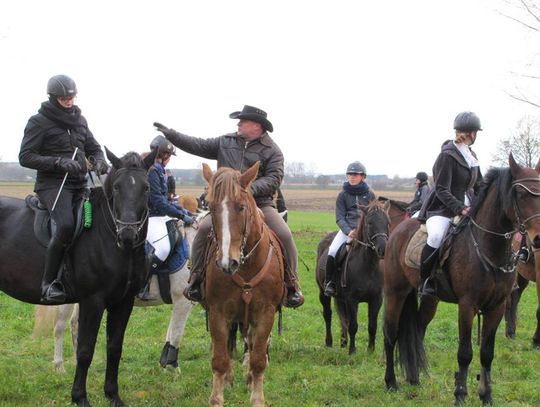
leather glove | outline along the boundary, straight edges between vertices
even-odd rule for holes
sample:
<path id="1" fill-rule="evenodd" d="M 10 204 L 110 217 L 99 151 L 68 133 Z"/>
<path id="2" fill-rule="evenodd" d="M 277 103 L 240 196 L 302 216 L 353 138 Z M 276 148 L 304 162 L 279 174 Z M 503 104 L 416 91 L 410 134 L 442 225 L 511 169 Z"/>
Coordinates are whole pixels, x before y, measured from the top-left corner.
<path id="1" fill-rule="evenodd" d="M 80 165 L 77 161 L 68 158 L 64 158 L 60 157 L 55 162 L 55 167 L 59 170 L 63 172 L 66 172 L 73 175 L 79 173 L 82 169 Z"/>
<path id="2" fill-rule="evenodd" d="M 182 219 L 185 225 L 188 226 L 192 225 L 194 222 L 195 221 L 194 218 L 188 215 L 183 215 L 183 217 Z"/>
<path id="3" fill-rule="evenodd" d="M 100 175 L 107 174 L 109 170 L 109 166 L 104 160 L 98 159 L 95 164 L 94 166 L 94 170 Z"/>
<path id="4" fill-rule="evenodd" d="M 157 129 L 158 130 L 162 132 L 167 139 L 176 132 L 173 130 L 169 128 L 158 122 L 154 122 L 153 124 Z"/>

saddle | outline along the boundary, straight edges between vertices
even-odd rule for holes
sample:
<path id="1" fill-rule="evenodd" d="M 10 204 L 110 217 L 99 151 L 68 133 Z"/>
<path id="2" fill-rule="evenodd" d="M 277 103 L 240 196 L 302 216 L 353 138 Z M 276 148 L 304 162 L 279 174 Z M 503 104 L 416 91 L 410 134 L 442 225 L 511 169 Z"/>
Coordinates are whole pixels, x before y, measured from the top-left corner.
<path id="1" fill-rule="evenodd" d="M 52 220 L 47 209 L 39 199 L 37 195 L 28 195 L 25 199 L 26 206 L 34 212 L 34 234 L 39 243 L 44 247 L 48 247 L 50 240 L 56 229 L 56 224 Z M 83 229 L 84 219 L 84 212 L 83 210 L 84 198 L 77 207 L 75 215 L 75 227 L 74 234 L 71 240 L 73 244 L 77 237 L 81 235 Z"/>
<path id="2" fill-rule="evenodd" d="M 173 219 L 166 222 L 166 224 L 171 250 L 167 258 L 162 262 L 157 260 L 153 253 L 153 248 L 150 243 L 146 242 L 147 246 L 146 251 L 149 265 L 148 282 L 153 275 L 156 275 L 159 287 L 160 295 L 164 303 L 172 304 L 172 299 L 170 289 L 170 280 L 169 276 L 182 268 L 189 258 L 189 252 L 187 242 L 182 234 L 178 229 L 176 220 Z"/>
<path id="3" fill-rule="evenodd" d="M 438 258 L 438 264 L 434 275 L 434 279 L 438 292 L 444 292 L 451 298 L 457 300 L 452 287 L 450 279 L 445 267 L 449 258 L 451 246 L 454 238 L 463 228 L 465 224 L 460 221 L 462 217 L 456 216 L 452 222 L 445 235 L 441 246 L 435 254 Z M 421 258 L 421 254 L 424 247 L 427 242 L 427 229 L 425 224 L 421 224 L 417 231 L 410 239 L 406 249 L 404 259 L 407 266 L 415 269 L 420 270 Z"/>

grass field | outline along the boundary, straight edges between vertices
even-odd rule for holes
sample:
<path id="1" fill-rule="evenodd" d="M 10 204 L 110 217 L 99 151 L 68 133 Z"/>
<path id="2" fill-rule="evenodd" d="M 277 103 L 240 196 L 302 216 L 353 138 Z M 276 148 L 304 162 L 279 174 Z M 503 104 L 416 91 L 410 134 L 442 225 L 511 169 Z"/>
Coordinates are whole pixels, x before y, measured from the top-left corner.
<path id="1" fill-rule="evenodd" d="M 357 339 L 358 353 L 349 357 L 346 350 L 336 347 L 329 349 L 324 346 L 324 327 L 314 275 L 316 245 L 325 232 L 335 229 L 333 214 L 328 212 L 298 211 L 292 210 L 289 218 L 301 259 L 299 267 L 306 303 L 301 309 L 284 311 L 284 334 L 280 336 L 274 331 L 270 353 L 270 365 L 266 372 L 265 393 L 268 406 L 352 406 L 447 406 L 453 404 L 454 373 L 457 369 L 457 309 L 455 305 L 441 304 L 426 336 L 426 349 L 430 364 L 430 376 L 421 375 L 421 386 L 406 385 L 402 377 L 397 377 L 401 386 L 397 392 L 386 392 L 384 385 L 384 359 L 382 341 L 382 311 L 379 317 L 379 326 L 375 352 L 367 353 L 366 305 L 362 303 L 359 314 L 360 327 Z M 164 371 L 157 365 L 170 314 L 170 306 L 135 308 L 128 327 L 120 370 L 120 394 L 130 406 L 206 406 L 211 389 L 210 338 L 205 329 L 205 314 L 198 305 L 189 318 L 184 339 L 180 350 L 181 372 Z M 52 370 L 53 336 L 35 339 L 31 337 L 33 322 L 33 306 L 19 302 L 0 292 L 0 406 L 69 406 L 75 364 L 67 334 L 65 340 L 67 374 L 58 374 Z M 533 285 L 524 292 L 519 312 L 520 321 L 515 341 L 505 338 L 502 324 L 499 329 L 492 372 L 494 405 L 499 406 L 540 406 L 540 351 L 531 347 L 531 339 L 535 324 L 536 297 Z M 109 406 L 102 392 L 105 367 L 105 337 L 103 324 L 88 378 L 89 401 L 95 406 Z M 238 360 L 235 364 L 235 385 L 225 393 L 226 406 L 249 406 L 249 393 L 244 383 L 241 364 Z M 468 381 L 469 391 L 468 406 L 479 406 L 476 375 L 479 371 L 479 351 L 475 335 L 473 344 L 474 356 Z M 337 324 L 334 320 L 334 334 L 337 339 Z"/>

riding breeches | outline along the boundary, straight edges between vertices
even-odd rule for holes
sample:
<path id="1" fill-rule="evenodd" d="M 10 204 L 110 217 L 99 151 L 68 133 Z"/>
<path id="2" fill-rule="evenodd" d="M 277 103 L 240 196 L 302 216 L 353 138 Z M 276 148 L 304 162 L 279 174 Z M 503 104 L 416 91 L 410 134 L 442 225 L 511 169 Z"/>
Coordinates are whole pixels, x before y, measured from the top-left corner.
<path id="1" fill-rule="evenodd" d="M 332 242 L 329 247 L 328 252 L 328 256 L 335 257 L 339 249 L 342 245 L 350 240 L 350 238 L 340 230 L 339 230 L 332 241 Z"/>
<path id="2" fill-rule="evenodd" d="M 148 222 L 147 240 L 153 247 L 155 251 L 154 254 L 159 260 L 165 261 L 169 255 L 171 250 L 170 241 L 166 222 L 173 218 L 166 216 L 156 216 L 154 217 L 149 217 Z"/>
<path id="3" fill-rule="evenodd" d="M 426 222 L 426 228 L 428 233 L 427 244 L 433 248 L 436 249 L 440 247 L 443 239 L 449 227 L 451 222 L 451 218 L 440 216 L 433 216 L 428 218 Z"/>
<path id="4" fill-rule="evenodd" d="M 68 245 L 72 240 L 75 228 L 74 205 L 76 202 L 80 202 L 83 192 L 80 190 L 72 190 L 65 188 L 61 190 L 60 194 L 58 194 L 58 189 L 48 189 L 35 191 L 37 194 L 40 200 L 48 209 L 52 220 L 56 226 L 54 233 L 54 237 L 64 245 Z M 52 208 L 58 195 L 58 198 L 54 207 L 54 211 L 50 212 Z"/>

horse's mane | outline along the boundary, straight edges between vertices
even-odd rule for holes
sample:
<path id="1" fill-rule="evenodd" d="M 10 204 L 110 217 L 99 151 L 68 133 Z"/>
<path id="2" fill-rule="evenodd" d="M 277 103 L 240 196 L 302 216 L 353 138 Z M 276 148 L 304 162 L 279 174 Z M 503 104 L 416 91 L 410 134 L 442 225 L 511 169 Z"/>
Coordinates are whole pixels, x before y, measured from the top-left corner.
<path id="1" fill-rule="evenodd" d="M 222 167 L 216 171 L 210 183 L 208 191 L 207 200 L 209 202 L 222 202 L 227 196 L 231 199 L 236 199 L 240 198 L 241 187 L 239 182 L 240 172 L 226 167 Z"/>
<path id="2" fill-rule="evenodd" d="M 489 193 L 491 187 L 493 186 L 497 191 L 496 198 L 493 203 L 498 211 L 504 212 L 512 205 L 512 176 L 509 168 L 491 168 L 481 183 L 479 191 L 471 207 L 470 217 L 474 217 L 485 200 Z"/>

